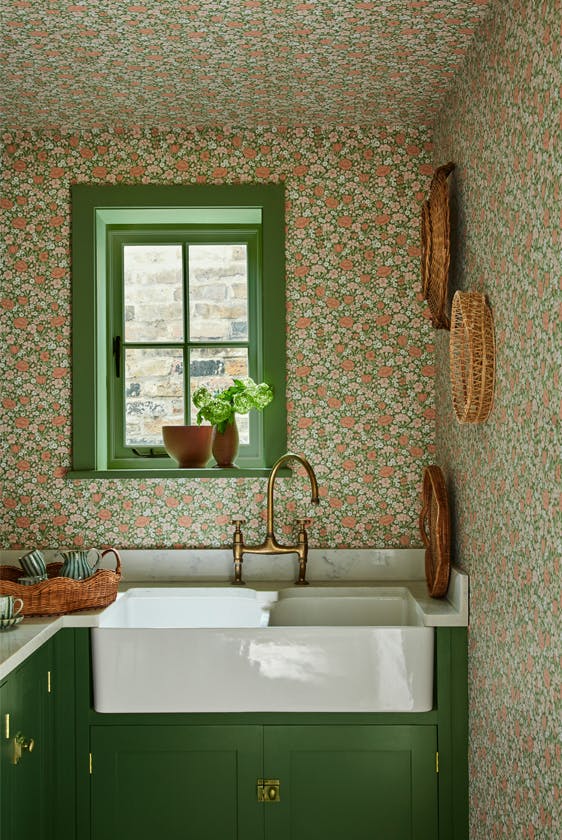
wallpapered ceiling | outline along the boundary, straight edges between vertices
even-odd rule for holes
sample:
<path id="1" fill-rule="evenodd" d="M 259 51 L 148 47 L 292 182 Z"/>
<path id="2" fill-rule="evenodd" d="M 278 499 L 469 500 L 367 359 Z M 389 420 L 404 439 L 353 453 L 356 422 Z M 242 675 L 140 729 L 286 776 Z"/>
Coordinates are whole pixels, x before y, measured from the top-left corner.
<path id="1" fill-rule="evenodd" d="M 158 130 L 21 133 L 5 134 L 1 238 L 5 252 L 1 331 L 7 348 L 2 370 L 4 423 L 7 450 L 2 524 L 6 545 L 112 544 L 123 547 L 219 546 L 230 542 L 232 513 L 246 515 L 248 539 L 261 537 L 265 507 L 264 480 L 184 480 L 70 481 L 62 477 L 71 463 L 69 189 L 71 182 L 103 183 L 128 182 L 176 183 L 285 180 L 287 205 L 288 446 L 308 455 L 319 476 L 322 504 L 310 511 L 315 520 L 310 536 L 314 546 L 394 546 L 418 544 L 417 517 L 422 466 L 431 459 L 434 439 L 433 376 L 433 336 L 419 289 L 419 208 L 432 171 L 426 132 L 349 129 L 211 129 L 172 133 Z M 278 510 L 287 530 L 291 519 L 307 514 L 310 491 L 305 479 L 281 481 Z"/>
<path id="2" fill-rule="evenodd" d="M 281 124 L 430 125 L 485 13 L 490 0 L 307 0 L 236 0 L 147 0 L 138 4 L 101 0 L 72 3 L 60 0 L 2 0 L 0 62 L 4 95 L 4 126 L 24 128 L 56 127 L 85 128 L 118 124 L 180 127 L 233 124 L 247 126 Z"/>
<path id="3" fill-rule="evenodd" d="M 497 380 L 495 406 L 487 423 L 476 427 L 459 426 L 452 415 L 448 377 L 448 335 L 440 333 L 437 342 L 437 460 L 445 468 L 455 509 L 456 531 L 455 556 L 471 575 L 470 680 L 471 840 L 553 840 L 562 836 L 560 721 L 562 717 L 560 652 L 562 503 L 562 409 L 560 379 L 562 367 L 561 290 L 562 153 L 559 94 L 562 87 L 561 0 L 517 0 L 497 4 L 497 15 L 486 28 L 446 106 L 435 136 L 435 161 L 454 160 L 458 164 L 452 179 L 453 227 L 456 231 L 452 277 L 455 287 L 485 291 L 494 314 L 497 342 Z"/>

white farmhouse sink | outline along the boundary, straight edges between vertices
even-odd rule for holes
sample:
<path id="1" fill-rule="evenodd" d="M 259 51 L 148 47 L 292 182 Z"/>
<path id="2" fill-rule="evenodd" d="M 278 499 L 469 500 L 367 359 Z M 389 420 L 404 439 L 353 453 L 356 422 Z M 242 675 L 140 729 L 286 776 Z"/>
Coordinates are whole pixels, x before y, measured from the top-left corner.
<path id="1" fill-rule="evenodd" d="M 312 588 L 271 592 L 210 588 L 132 589 L 101 614 L 99 627 L 92 629 L 94 705 L 98 712 L 174 712 L 313 711 L 322 712 L 427 711 L 433 707 L 433 628 L 424 626 L 415 601 L 406 588 Z"/>

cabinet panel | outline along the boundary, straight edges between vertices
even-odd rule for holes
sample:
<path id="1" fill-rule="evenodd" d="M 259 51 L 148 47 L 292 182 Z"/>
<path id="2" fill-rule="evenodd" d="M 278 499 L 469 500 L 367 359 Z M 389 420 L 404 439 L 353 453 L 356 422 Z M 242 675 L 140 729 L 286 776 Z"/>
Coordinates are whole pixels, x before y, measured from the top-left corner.
<path id="1" fill-rule="evenodd" d="M 5 715 L 9 713 L 9 684 L 7 680 L 0 685 L 0 721 L 1 725 L 0 740 L 0 838 L 7 837 L 6 816 L 6 810 L 9 802 L 8 777 L 9 746 L 5 736 Z"/>
<path id="2" fill-rule="evenodd" d="M 294 726 L 288 727 L 265 727 L 265 777 L 280 779 L 280 803 L 265 804 L 266 840 L 368 840 L 434 840 L 438 836 L 437 815 L 436 733 L 435 726 Z"/>
<path id="3" fill-rule="evenodd" d="M 46 644 L 28 659 L 25 664 L 12 674 L 2 687 L 1 702 L 2 706 L 1 795 L 1 813 L 3 836 L 20 840 L 48 840 L 52 835 L 51 783 L 52 775 L 49 771 L 52 758 L 52 726 L 47 674 L 51 667 L 51 644 Z M 23 749 L 18 763 L 14 764 L 14 738 L 19 734 L 28 746 L 33 741 L 33 749 Z M 5 714 L 9 714 L 9 739 L 7 737 Z"/>
<path id="4" fill-rule="evenodd" d="M 137 840 L 153 840 L 156 835 L 172 840 L 261 840 L 263 836 L 263 814 L 256 797 L 256 782 L 262 767 L 262 728 L 252 726 L 225 727 L 217 726 L 134 726 L 93 726 L 91 732 L 91 746 L 93 758 L 92 791 L 92 840 L 112 840 L 116 837 L 133 837 Z"/>

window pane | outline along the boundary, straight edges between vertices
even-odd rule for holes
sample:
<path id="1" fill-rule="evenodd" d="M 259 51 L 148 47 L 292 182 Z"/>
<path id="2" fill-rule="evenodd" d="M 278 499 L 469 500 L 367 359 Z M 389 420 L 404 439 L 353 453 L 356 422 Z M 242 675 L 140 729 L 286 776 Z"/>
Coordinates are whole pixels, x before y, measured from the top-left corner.
<path id="1" fill-rule="evenodd" d="M 205 386 L 212 392 L 220 391 L 232 385 L 233 378 L 248 376 L 248 353 L 246 348 L 229 347 L 231 348 L 200 348 L 192 349 L 190 355 L 190 379 L 191 395 L 198 387 Z M 249 415 L 237 415 L 237 422 L 241 443 L 249 444 Z M 197 410 L 191 403 L 191 422 L 196 424 L 196 416 Z"/>
<path id="2" fill-rule="evenodd" d="M 248 295 L 247 272 L 247 246 L 243 244 L 198 244 L 189 246 L 189 299 L 190 339 L 197 341 L 246 341 L 248 337 Z"/>
<path id="3" fill-rule="evenodd" d="M 123 254 L 124 276 L 125 340 L 142 342 L 151 341 L 171 342 L 183 340 L 183 289 L 182 250 L 181 245 L 125 245 Z"/>
<path id="4" fill-rule="evenodd" d="M 162 446 L 161 425 L 184 424 L 184 410 L 183 357 L 181 349 L 126 349 L 125 357 L 126 445 L 139 445 Z"/>

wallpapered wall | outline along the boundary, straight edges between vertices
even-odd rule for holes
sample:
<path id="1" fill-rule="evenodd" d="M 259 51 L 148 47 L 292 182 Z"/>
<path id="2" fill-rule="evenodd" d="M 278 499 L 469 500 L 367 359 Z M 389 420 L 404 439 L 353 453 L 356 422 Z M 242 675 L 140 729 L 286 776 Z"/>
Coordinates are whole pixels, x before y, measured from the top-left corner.
<path id="1" fill-rule="evenodd" d="M 560 1 L 515 0 L 496 4 L 495 15 L 478 40 L 445 107 L 435 138 L 435 161 L 455 160 L 458 166 L 452 180 L 454 242 L 453 286 L 486 292 L 493 310 L 497 341 L 497 385 L 494 411 L 486 423 L 477 427 L 459 426 L 452 415 L 448 377 L 448 334 L 440 333 L 436 342 L 437 460 L 445 469 L 454 504 L 456 528 L 455 557 L 471 575 L 470 682 L 470 767 L 471 839 L 526 838 L 549 840 L 562 836 L 560 723 L 561 717 L 560 620 L 561 493 L 560 374 L 562 366 L 562 339 L 560 325 L 562 182 L 560 114 L 561 66 Z"/>
<path id="2" fill-rule="evenodd" d="M 265 480 L 182 480 L 72 481 L 64 478 L 71 456 L 69 189 L 70 183 L 177 183 L 286 180 L 287 208 L 288 446 L 309 456 L 321 482 L 321 508 L 315 509 L 310 542 L 317 546 L 418 546 L 416 519 L 422 466 L 431 460 L 434 437 L 433 376 L 433 336 L 419 292 L 418 247 L 419 204 L 428 187 L 430 146 L 425 131 L 274 129 L 206 130 L 178 133 L 150 130 L 4 134 L 2 242 L 6 250 L 2 298 L 2 337 L 8 351 L 2 375 L 4 424 L 7 447 L 2 522 L 4 546 L 114 545 L 126 547 L 217 546 L 229 543 L 231 513 L 245 513 L 247 537 L 258 538 L 263 528 Z M 278 507 L 284 531 L 296 515 L 308 512 L 309 489 L 301 476 L 283 484 Z"/>

